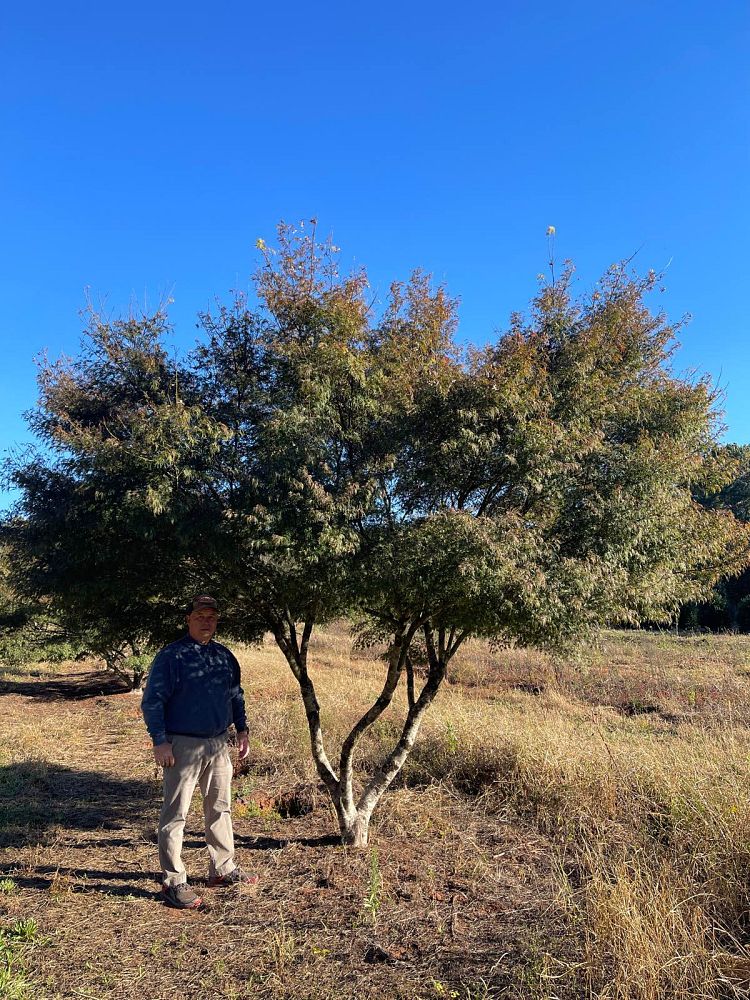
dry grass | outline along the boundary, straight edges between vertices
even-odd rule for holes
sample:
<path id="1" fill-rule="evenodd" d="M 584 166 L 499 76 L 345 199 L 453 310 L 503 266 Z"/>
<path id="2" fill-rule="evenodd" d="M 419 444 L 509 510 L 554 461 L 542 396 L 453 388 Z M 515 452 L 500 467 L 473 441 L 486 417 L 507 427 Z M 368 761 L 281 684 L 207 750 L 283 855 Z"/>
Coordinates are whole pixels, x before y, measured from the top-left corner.
<path id="1" fill-rule="evenodd" d="M 40 929 L 17 968 L 17 995 L 50 1000 L 109 995 L 139 998 L 331 998 L 574 998 L 653 1000 L 749 996 L 748 912 L 750 879 L 750 642 L 741 638 L 610 633 L 586 659 L 565 665 L 526 651 L 492 651 L 478 643 L 464 650 L 425 725 L 413 757 L 376 815 L 371 851 L 354 855 L 333 843 L 334 816 L 314 777 L 296 684 L 274 645 L 239 651 L 253 737 L 250 772 L 238 778 L 234 822 L 242 862 L 261 874 L 261 890 L 251 897 L 210 891 L 207 914 L 177 913 L 158 906 L 153 835 L 160 791 L 134 697 L 91 665 L 35 666 L 33 673 L 6 673 L 0 683 L 0 725 L 5 736 L 0 771 L 0 878 L 14 884 L 0 895 L 1 927 L 32 916 Z M 333 760 L 343 734 L 379 690 L 383 672 L 375 653 L 353 652 L 347 630 L 336 626 L 315 637 L 314 674 Z M 374 767 L 397 732 L 404 694 L 361 744 L 360 767 Z M 186 839 L 186 861 L 197 882 L 205 863 L 197 811 Z"/>

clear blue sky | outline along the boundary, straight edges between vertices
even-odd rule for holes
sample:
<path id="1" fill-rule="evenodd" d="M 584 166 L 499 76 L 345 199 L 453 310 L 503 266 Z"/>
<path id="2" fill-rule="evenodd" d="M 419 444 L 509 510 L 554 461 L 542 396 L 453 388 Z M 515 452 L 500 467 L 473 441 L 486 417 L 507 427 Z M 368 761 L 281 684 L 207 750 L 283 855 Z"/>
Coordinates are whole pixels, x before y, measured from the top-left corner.
<path id="1" fill-rule="evenodd" d="M 376 291 L 422 266 L 462 299 L 461 335 L 483 343 L 533 296 L 547 257 L 546 227 L 557 227 L 557 256 L 574 258 L 583 290 L 611 263 L 634 253 L 640 270 L 669 266 L 661 304 L 672 318 L 691 312 L 676 365 L 708 372 L 726 388 L 726 440 L 750 442 L 750 335 L 747 304 L 750 233 L 750 8 L 745 0 L 603 3 L 502 2 L 256 3 L 15 3 L 5 8 L 0 45 L 2 88 L 0 178 L 2 338 L 0 450 L 29 438 L 20 415 L 36 398 L 34 355 L 77 352 L 86 287 L 116 313 L 172 294 L 177 343 L 192 344 L 195 312 L 234 288 L 245 288 L 256 261 L 255 239 L 272 238 L 277 221 L 316 218 L 343 250 L 342 262 L 366 264 Z"/>

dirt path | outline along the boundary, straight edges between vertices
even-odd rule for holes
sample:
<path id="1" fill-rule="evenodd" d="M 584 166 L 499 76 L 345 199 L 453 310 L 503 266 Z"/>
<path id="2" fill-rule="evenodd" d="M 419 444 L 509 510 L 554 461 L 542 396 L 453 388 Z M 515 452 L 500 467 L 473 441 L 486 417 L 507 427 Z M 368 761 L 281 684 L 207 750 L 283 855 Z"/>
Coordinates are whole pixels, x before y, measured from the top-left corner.
<path id="1" fill-rule="evenodd" d="M 474 803 L 439 787 L 392 792 L 368 852 L 348 853 L 334 841 L 331 809 L 322 795 L 308 814 L 286 819 L 254 805 L 238 810 L 235 826 L 239 860 L 261 877 L 258 891 L 205 890 L 208 908 L 201 913 L 171 911 L 157 902 L 158 877 L 154 830 L 161 795 L 135 695 L 127 693 L 108 675 L 75 663 L 66 674 L 8 675 L 0 683 L 0 879 L 12 879 L 16 888 L 0 897 L 0 924 L 34 917 L 40 931 L 27 963 L 35 998 L 102 998 L 112 994 L 132 1000 L 294 998 L 298 999 L 458 997 L 540 997 L 558 956 L 571 947 L 570 927 L 560 901 L 549 845 L 529 831 L 484 815 Z M 193 882 L 203 888 L 206 864 L 199 811 L 193 807 L 186 838 L 185 860 Z M 300 780 L 290 766 L 287 790 Z M 562 982 L 554 995 L 568 996 Z"/>

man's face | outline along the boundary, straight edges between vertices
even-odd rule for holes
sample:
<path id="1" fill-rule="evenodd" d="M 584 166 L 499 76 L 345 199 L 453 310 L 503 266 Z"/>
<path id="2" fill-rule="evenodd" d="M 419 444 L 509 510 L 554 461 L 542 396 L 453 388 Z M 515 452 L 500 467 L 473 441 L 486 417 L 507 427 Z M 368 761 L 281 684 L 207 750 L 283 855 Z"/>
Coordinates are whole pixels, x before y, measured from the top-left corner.
<path id="1" fill-rule="evenodd" d="M 216 610 L 211 608 L 201 608 L 190 613 L 187 617 L 188 631 L 190 636 L 199 643 L 204 644 L 208 643 L 212 638 L 216 631 L 218 620 L 218 615 Z"/>

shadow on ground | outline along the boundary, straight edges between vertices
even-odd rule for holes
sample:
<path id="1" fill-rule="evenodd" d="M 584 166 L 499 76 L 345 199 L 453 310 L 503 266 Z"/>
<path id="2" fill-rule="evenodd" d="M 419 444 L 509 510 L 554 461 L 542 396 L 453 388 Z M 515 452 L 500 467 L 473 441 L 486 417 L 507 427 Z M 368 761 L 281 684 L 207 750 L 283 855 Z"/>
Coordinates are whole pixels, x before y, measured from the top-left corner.
<path id="1" fill-rule="evenodd" d="M 59 893 L 69 891 L 76 894 L 99 893 L 115 897 L 152 899 L 158 896 L 158 874 L 153 872 L 131 871 L 110 871 L 87 868 L 76 868 L 46 865 L 24 870 L 29 874 L 19 874 L 17 865 L 5 864 L 0 866 L 0 873 L 11 877 L 19 888 L 54 892 L 57 885 Z"/>
<path id="2" fill-rule="evenodd" d="M 279 838 L 264 836 L 245 836 L 235 833 L 235 842 L 244 849 L 261 851 L 282 849 L 292 845 L 314 848 L 319 847 L 342 847 L 341 837 L 333 834 L 310 837 L 299 837 Z"/>
<path id="3" fill-rule="evenodd" d="M 67 674 L 63 677 L 52 677 L 46 676 L 29 680 L 0 680 L 0 695 L 17 695 L 42 701 L 81 700 L 115 694 L 126 693 L 129 689 L 125 681 L 108 671 L 92 672 L 90 670 Z"/>
<path id="4" fill-rule="evenodd" d="M 48 763 L 42 760 L 28 760 L 0 766 L 0 846 L 7 846 L 43 842 L 49 828 L 59 826 L 71 830 L 111 830 L 132 829 L 134 825 L 153 821 L 153 815 L 160 797 L 160 791 L 155 783 L 133 779 L 123 779 L 98 772 L 78 770 Z"/>

